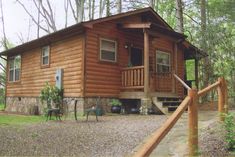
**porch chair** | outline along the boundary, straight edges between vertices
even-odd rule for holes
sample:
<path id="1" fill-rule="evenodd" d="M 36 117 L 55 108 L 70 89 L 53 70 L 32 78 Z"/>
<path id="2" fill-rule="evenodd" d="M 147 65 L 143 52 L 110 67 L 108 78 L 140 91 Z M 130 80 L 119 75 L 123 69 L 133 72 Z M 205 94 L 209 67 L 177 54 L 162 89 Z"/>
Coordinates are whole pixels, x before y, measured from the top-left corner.
<path id="1" fill-rule="evenodd" d="M 60 120 L 61 122 L 62 113 L 60 108 L 51 108 L 47 109 L 47 115 L 46 113 L 47 118 L 46 121 L 48 121 L 48 117 L 50 121 L 51 119 L 51 117 L 53 113 L 54 113 L 54 114 L 56 118 L 56 120 Z"/>
<path id="2" fill-rule="evenodd" d="M 93 112 L 94 113 L 96 117 L 96 121 L 98 121 L 98 113 L 100 109 L 100 104 L 101 100 L 100 102 L 100 97 L 96 98 L 96 100 L 95 105 L 90 108 L 86 109 L 85 108 L 84 115 L 86 115 L 86 121 L 88 121 L 88 118 L 89 114 Z"/>

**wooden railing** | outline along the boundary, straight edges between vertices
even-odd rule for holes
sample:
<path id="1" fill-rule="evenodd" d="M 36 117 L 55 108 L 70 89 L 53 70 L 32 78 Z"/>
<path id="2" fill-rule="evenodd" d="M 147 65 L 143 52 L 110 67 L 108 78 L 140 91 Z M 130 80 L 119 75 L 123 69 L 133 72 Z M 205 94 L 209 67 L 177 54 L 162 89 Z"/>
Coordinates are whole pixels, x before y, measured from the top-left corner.
<path id="1" fill-rule="evenodd" d="M 188 90 L 192 89 L 181 79 L 175 74 L 172 75 Z"/>
<path id="2" fill-rule="evenodd" d="M 144 66 L 134 66 L 136 67 L 131 67 L 123 68 L 122 71 L 122 88 L 127 89 L 140 89 L 144 88 Z"/>
<path id="3" fill-rule="evenodd" d="M 155 148 L 167 134 L 175 124 L 177 121 L 181 116 L 187 107 L 188 107 L 189 129 L 188 140 L 189 152 L 189 156 L 193 156 L 197 154 L 198 150 L 198 105 L 197 107 L 199 97 L 202 96 L 207 93 L 216 88 L 218 89 L 218 95 L 219 99 L 218 104 L 218 110 L 220 114 L 220 120 L 223 121 L 224 119 L 224 114 L 222 113 L 227 113 L 227 86 L 225 81 L 224 78 L 219 78 L 217 82 L 198 92 L 196 89 L 189 89 L 188 91 L 188 95 L 182 102 L 177 109 L 166 121 L 160 128 L 154 132 L 152 137 L 147 141 L 146 141 L 142 147 L 140 147 L 134 155 L 134 157 L 146 157 L 150 155 L 151 153 Z"/>

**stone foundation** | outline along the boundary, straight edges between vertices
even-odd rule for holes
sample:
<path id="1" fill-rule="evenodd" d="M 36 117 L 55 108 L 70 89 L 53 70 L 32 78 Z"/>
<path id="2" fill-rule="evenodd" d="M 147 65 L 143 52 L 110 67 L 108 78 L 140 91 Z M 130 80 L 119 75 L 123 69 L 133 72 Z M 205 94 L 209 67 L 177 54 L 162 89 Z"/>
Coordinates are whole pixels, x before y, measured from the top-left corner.
<path id="1" fill-rule="evenodd" d="M 42 104 L 39 98 L 40 97 L 7 97 L 6 100 L 6 107 L 5 111 L 10 112 L 14 112 L 24 114 L 36 115 L 39 114 L 44 114 L 44 111 L 47 106 L 45 105 L 47 104 Z M 75 100 L 78 100 L 78 104 L 77 105 L 79 113 L 80 111 L 83 112 L 84 110 L 84 99 L 82 98 L 64 98 L 63 100 L 63 104 L 69 112 L 75 111 L 74 110 L 74 104 Z"/>
<path id="2" fill-rule="evenodd" d="M 148 110 L 151 106 L 151 99 L 149 98 L 144 98 L 142 99 L 141 100 L 141 105 L 140 112 L 141 114 L 146 115 L 148 114 Z"/>
<path id="3" fill-rule="evenodd" d="M 107 112 L 111 112 L 111 106 L 109 105 L 111 101 L 113 98 L 100 98 L 100 99 L 96 97 L 92 97 L 88 98 L 85 98 L 84 103 L 84 107 L 85 109 L 90 108 L 97 105 L 95 104 L 98 104 L 98 107 L 100 107 L 104 113 Z"/>
<path id="4" fill-rule="evenodd" d="M 39 98 L 37 97 L 7 97 L 6 100 L 6 108 L 5 110 L 9 112 L 13 112 L 25 114 L 32 114 L 30 115 L 39 114 L 44 114 L 44 109 L 47 107 L 46 104 L 42 104 Z M 74 111 L 75 101 L 76 100 L 78 100 L 77 105 L 77 111 L 81 113 L 85 112 L 84 111 L 84 109 L 90 108 L 98 103 L 99 107 L 105 112 L 110 112 L 110 108 L 109 104 L 112 98 L 100 98 L 98 101 L 97 97 L 83 98 L 74 98 L 76 97 L 70 98 L 67 97 L 63 99 L 63 105 L 65 110 L 69 113 Z"/>

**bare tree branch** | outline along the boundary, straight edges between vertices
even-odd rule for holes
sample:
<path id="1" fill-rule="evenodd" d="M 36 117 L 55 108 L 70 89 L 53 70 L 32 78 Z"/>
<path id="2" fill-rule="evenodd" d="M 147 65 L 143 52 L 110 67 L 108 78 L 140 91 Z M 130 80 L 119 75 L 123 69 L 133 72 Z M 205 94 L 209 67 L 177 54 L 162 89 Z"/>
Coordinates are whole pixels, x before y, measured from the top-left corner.
<path id="1" fill-rule="evenodd" d="M 37 26 L 41 28 L 39 29 L 41 29 L 46 32 L 49 33 L 50 33 L 49 29 L 47 29 L 41 26 L 38 20 L 38 23 L 33 16 L 27 9 L 23 3 L 19 0 L 16 0 L 16 2 L 17 2 L 22 6 L 25 11 L 30 17 Z"/>
<path id="2" fill-rule="evenodd" d="M 68 3 L 69 0 L 64 0 L 64 4 L 65 16 L 65 29 L 67 27 L 68 21 L 68 11 L 69 3 L 68 5 L 69 1 Z"/>
<path id="3" fill-rule="evenodd" d="M 0 58 L 6 61 L 7 61 L 7 59 L 1 56 L 0 57 Z"/>
<path id="4" fill-rule="evenodd" d="M 68 0 L 71 10 L 73 14 L 74 20 L 75 18 L 76 24 L 78 21 L 78 17 L 73 7 L 71 0 Z"/>
<path id="5" fill-rule="evenodd" d="M 4 18 L 3 9 L 2 0 L 0 0 L 0 6 L 1 12 L 2 18 L 1 16 L 3 31 L 3 43 L 4 49 L 8 50 L 6 49 L 8 49 L 7 39 L 5 31 L 5 27 Z"/>

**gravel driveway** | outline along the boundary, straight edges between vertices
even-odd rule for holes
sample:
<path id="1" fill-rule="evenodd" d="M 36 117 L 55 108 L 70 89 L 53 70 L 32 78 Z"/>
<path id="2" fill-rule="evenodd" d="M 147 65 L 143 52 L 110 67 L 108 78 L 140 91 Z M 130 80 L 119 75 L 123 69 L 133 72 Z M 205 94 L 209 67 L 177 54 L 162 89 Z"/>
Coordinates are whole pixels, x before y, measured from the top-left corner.
<path id="1" fill-rule="evenodd" d="M 87 156 L 85 157 L 93 156 L 110 156 L 125 156 L 132 153 L 133 149 L 140 144 L 143 139 L 148 136 L 161 125 L 163 121 L 165 121 L 167 117 L 162 115 L 140 116 L 131 115 L 127 116 L 107 116 L 99 117 L 99 122 L 94 122 L 95 118 L 93 116 L 89 122 L 85 122 L 81 120 L 77 122 L 73 121 L 64 121 L 62 122 L 52 121 L 22 126 L 0 126 L 0 156 L 80 156 L 78 157 Z"/>

